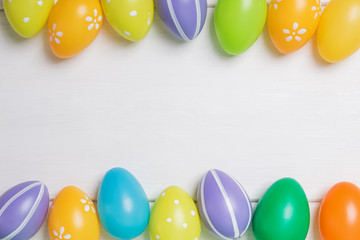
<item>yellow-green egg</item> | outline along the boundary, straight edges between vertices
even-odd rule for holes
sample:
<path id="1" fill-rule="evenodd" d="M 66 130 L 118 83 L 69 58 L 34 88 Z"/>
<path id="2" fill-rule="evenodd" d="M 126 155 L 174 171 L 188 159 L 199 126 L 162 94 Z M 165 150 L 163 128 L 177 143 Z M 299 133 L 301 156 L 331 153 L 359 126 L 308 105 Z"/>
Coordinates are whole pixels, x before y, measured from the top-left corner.
<path id="1" fill-rule="evenodd" d="M 150 29 L 152 24 L 154 13 L 154 4 L 153 0 L 101 0 L 102 7 L 105 15 L 111 26 L 123 37 L 131 41 L 135 42 L 141 40 L 146 36 Z"/>
<path id="2" fill-rule="evenodd" d="M 200 239 L 201 229 L 199 214 L 195 204 L 191 197 L 182 189 L 173 185 L 162 192 L 156 201 L 152 209 L 150 217 L 149 226 L 150 238 L 153 240 L 196 240 Z"/>
<path id="3" fill-rule="evenodd" d="M 21 36 L 25 38 L 30 38 L 37 34 L 45 25 L 48 19 L 51 9 L 54 4 L 54 0 L 3 0 L 3 4 L 4 8 L 7 18 L 11 25 L 14 30 Z"/>

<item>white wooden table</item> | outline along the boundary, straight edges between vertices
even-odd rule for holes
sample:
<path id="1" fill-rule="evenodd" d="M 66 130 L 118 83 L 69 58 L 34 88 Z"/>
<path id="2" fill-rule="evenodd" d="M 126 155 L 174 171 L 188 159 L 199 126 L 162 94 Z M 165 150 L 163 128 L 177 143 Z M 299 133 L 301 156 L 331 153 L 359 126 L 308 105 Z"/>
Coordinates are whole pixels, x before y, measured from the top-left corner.
<path id="1" fill-rule="evenodd" d="M 82 53 L 72 59 L 60 60 L 53 56 L 48 46 L 45 30 L 31 39 L 25 40 L 16 35 L 7 22 L 4 12 L 0 9 L 0 162 L 0 193 L 20 182 L 36 179 L 47 183 L 52 198 L 65 186 L 74 185 L 82 189 L 95 199 L 102 176 L 108 169 L 118 166 L 126 168 L 135 174 L 143 185 L 151 203 L 166 186 L 177 185 L 185 189 L 195 198 L 197 186 L 201 177 L 208 169 L 219 168 L 237 178 L 245 188 L 255 204 L 269 186 L 278 179 L 287 176 L 295 178 L 302 184 L 310 201 L 312 221 L 308 239 L 320 240 L 317 225 L 317 213 L 321 198 L 334 183 L 345 180 L 360 184 L 360 80 L 360 52 L 338 64 L 326 64 L 318 55 L 314 39 L 298 52 L 285 56 L 279 54 L 273 46 L 266 29 L 252 48 L 243 54 L 235 57 L 226 56 L 217 42 L 213 24 L 214 2 L 210 3 L 206 24 L 200 36 L 192 42 L 184 43 L 172 36 L 156 16 L 151 31 L 144 41 L 133 43 L 123 40 L 106 22 L 94 43 Z M 48 239 L 45 225 L 34 240 Z M 215 239 L 205 228 L 201 240 Z M 250 230 L 243 239 L 254 239 Z M 150 239 L 147 232 L 137 239 Z M 111 239 L 104 232 L 101 239 Z"/>

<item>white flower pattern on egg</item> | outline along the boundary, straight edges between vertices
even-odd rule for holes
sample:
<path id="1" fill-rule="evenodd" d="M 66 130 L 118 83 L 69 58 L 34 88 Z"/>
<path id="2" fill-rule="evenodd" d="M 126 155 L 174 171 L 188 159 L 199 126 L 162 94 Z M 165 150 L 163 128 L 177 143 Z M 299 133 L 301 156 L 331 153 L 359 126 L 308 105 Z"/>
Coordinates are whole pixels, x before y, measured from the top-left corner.
<path id="1" fill-rule="evenodd" d="M 283 29 L 283 33 L 287 35 L 288 35 L 285 39 L 286 42 L 289 42 L 293 40 L 294 38 L 297 41 L 301 41 L 301 39 L 300 35 L 301 35 L 305 34 L 307 30 L 304 28 L 301 29 L 297 31 L 298 27 L 299 29 L 299 25 L 296 21 L 294 24 L 293 22 L 293 30 L 291 31 L 287 29 Z"/>
<path id="2" fill-rule="evenodd" d="M 30 18 L 29 17 L 25 17 L 23 20 L 24 23 L 28 23 L 30 20 Z"/>
<path id="3" fill-rule="evenodd" d="M 89 212 L 91 206 L 92 211 L 95 213 L 96 213 L 96 211 L 93 204 L 92 200 L 85 194 L 85 199 L 80 199 L 80 200 L 84 205 L 85 203 L 84 210 L 87 212 Z"/>
<path id="4" fill-rule="evenodd" d="M 49 29 L 48 29 L 50 36 L 49 38 L 50 42 L 56 41 L 55 42 L 56 44 L 60 44 L 61 42 L 59 38 L 63 37 L 63 33 L 61 31 L 55 32 L 56 26 L 56 25 L 54 22 L 52 29 L 53 30 Z"/>
<path id="5" fill-rule="evenodd" d="M 271 2 L 269 4 L 269 9 L 273 8 L 272 7 L 276 10 L 278 9 L 278 4 L 283 0 L 271 0 Z"/>
<path id="6" fill-rule="evenodd" d="M 43 4 L 43 1 L 41 0 L 40 0 L 36 3 L 40 6 L 44 5 Z"/>
<path id="7" fill-rule="evenodd" d="M 94 9 L 94 18 L 90 16 L 87 16 L 85 19 L 86 22 L 91 23 L 88 25 L 88 29 L 89 31 L 93 29 L 95 25 L 95 29 L 98 30 L 100 26 L 99 23 L 100 22 L 102 21 L 102 15 L 97 16 L 98 14 L 98 13 L 97 9 Z"/>
<path id="8" fill-rule="evenodd" d="M 71 235 L 69 234 L 65 234 L 64 236 L 65 230 L 65 228 L 64 227 L 60 227 L 60 229 L 59 233 L 54 230 L 53 233 L 54 236 L 56 237 L 55 240 L 64 239 L 71 239 Z"/>
<path id="9" fill-rule="evenodd" d="M 317 6 L 312 6 L 311 9 L 313 11 L 315 11 L 314 19 L 315 19 L 319 16 L 321 15 L 321 9 L 320 5 L 319 0 L 316 0 L 317 4 Z"/>

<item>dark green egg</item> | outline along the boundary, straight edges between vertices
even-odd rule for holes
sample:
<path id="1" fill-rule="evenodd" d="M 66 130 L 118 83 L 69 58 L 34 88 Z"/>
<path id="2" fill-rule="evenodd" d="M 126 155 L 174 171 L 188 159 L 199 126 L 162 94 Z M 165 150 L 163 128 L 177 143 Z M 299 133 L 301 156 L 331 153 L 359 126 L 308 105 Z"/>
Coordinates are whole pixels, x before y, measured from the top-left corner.
<path id="1" fill-rule="evenodd" d="M 304 240 L 306 237 L 309 229 L 310 219 L 310 213 L 309 204 L 305 193 L 302 187 L 296 180 L 289 178 L 283 178 L 274 183 L 270 187 L 265 193 L 259 202 L 254 213 L 252 227 L 256 240 Z"/>

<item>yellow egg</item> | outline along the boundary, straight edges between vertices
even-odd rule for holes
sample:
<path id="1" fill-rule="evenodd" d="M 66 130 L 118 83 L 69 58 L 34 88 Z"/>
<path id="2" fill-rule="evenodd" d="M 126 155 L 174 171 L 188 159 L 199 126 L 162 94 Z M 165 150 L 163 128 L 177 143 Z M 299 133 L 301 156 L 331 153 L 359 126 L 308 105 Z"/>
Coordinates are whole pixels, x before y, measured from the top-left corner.
<path id="1" fill-rule="evenodd" d="M 200 239 L 201 227 L 198 211 L 194 202 L 188 194 L 183 189 L 173 186 L 168 188 L 160 194 L 153 207 L 151 212 L 149 224 L 150 237 L 154 240 L 195 240 Z"/>
<path id="2" fill-rule="evenodd" d="M 60 191 L 60 192 L 56 197 L 50 210 L 48 222 L 48 227 L 50 238 L 52 240 L 67 239 L 78 240 L 82 239 L 91 240 L 99 240 L 100 236 L 100 224 L 94 204 L 86 194 L 81 190 L 73 186 L 69 186 Z"/>
<path id="3" fill-rule="evenodd" d="M 149 31 L 152 24 L 154 12 L 154 4 L 153 0 L 101 0 L 102 5 L 104 13 L 112 27 L 123 37 L 131 41 L 135 42 L 141 40 L 146 36 Z"/>
<path id="4" fill-rule="evenodd" d="M 317 44 L 319 52 L 323 59 L 329 62 L 338 62 L 354 54 L 360 47 L 360 0 L 332 0 L 325 9 L 320 21 L 317 33 Z"/>
<path id="5" fill-rule="evenodd" d="M 4 8 L 7 18 L 11 25 L 14 30 L 21 36 L 25 38 L 30 38 L 37 34 L 45 25 L 49 16 L 52 6 L 53 8 L 54 0 L 4 0 L 3 2 Z"/>

